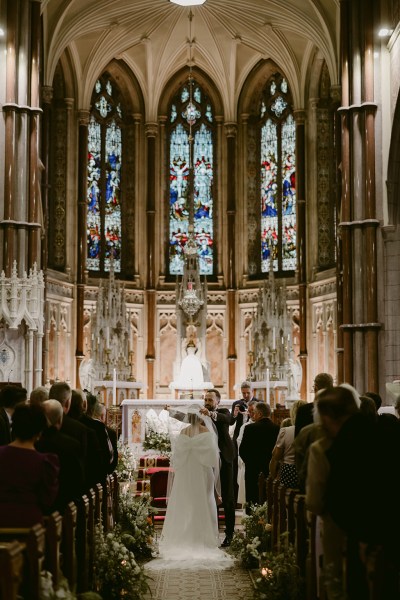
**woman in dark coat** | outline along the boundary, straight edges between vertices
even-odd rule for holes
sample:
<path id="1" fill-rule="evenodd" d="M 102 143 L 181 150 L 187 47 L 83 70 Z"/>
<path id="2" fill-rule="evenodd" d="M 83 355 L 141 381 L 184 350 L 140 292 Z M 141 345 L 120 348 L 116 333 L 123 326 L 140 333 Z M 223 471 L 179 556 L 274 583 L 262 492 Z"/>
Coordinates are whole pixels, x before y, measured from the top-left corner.
<path id="1" fill-rule="evenodd" d="M 24 404 L 18 404 L 15 409 L 12 419 L 12 429 L 15 440 L 7 446 L 0 446 L 0 527 L 28 527 L 43 522 L 43 516 L 54 502 L 58 489 L 58 475 L 59 465 L 57 456 L 50 454 L 43 454 L 36 451 L 34 445 L 47 425 L 46 418 L 41 408 Z"/>

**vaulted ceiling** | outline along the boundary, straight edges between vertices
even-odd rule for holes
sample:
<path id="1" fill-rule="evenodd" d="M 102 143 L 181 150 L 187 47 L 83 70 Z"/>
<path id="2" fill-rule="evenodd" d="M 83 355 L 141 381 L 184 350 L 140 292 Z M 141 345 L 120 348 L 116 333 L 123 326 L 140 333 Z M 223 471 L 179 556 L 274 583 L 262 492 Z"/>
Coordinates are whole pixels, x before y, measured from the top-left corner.
<path id="1" fill-rule="evenodd" d="M 290 83 L 296 108 L 304 106 L 305 90 L 315 56 L 326 61 L 333 85 L 338 82 L 338 55 L 337 30 L 339 0 L 207 0 L 204 5 L 190 8 L 181 7 L 164 0 L 43 0 L 42 5 L 45 28 L 45 85 L 51 85 L 56 67 L 60 59 L 67 61 L 74 73 L 78 108 L 88 108 L 95 80 L 111 60 L 116 58 L 124 61 L 136 78 L 146 101 L 147 119 L 154 119 L 163 89 L 172 76 L 192 59 L 193 64 L 204 71 L 213 80 L 221 95 L 227 117 L 234 119 L 235 106 L 246 77 L 261 59 L 271 59 L 284 71 Z M 188 18 L 191 9 L 194 18 Z"/>

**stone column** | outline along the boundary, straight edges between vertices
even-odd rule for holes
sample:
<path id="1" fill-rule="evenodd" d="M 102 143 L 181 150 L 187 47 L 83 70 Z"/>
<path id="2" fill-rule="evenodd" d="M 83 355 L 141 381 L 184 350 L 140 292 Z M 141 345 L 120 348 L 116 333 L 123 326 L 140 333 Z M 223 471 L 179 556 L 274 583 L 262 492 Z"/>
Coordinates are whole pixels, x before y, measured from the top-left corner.
<path id="1" fill-rule="evenodd" d="M 44 302 L 46 305 L 47 293 L 47 288 L 46 284 L 47 274 L 48 250 L 49 205 L 49 155 L 51 128 L 51 104 L 53 96 L 53 88 L 49 86 L 42 86 L 42 101 L 43 115 L 42 119 L 41 154 L 44 169 L 41 182 L 41 193 L 43 217 L 43 228 L 44 232 L 42 240 L 41 253 L 41 262 L 44 273 L 45 284 L 44 291 Z M 48 341 L 47 336 L 44 336 L 41 347 L 42 357 L 42 371 L 43 379 L 41 383 L 37 383 L 37 385 L 45 384 L 47 375 L 48 365 Z"/>
<path id="2" fill-rule="evenodd" d="M 302 380 L 300 392 L 301 399 L 307 399 L 307 265 L 306 242 L 306 208 L 305 185 L 305 110 L 295 110 L 294 115 L 296 123 L 296 183 L 297 205 L 297 254 L 299 297 L 299 316 L 300 338 L 300 352 L 299 357 L 302 368 Z"/>
<path id="3" fill-rule="evenodd" d="M 30 24 L 31 40 L 30 81 L 30 102 L 31 106 L 30 129 L 29 152 L 29 202 L 28 219 L 29 223 L 28 250 L 28 267 L 32 267 L 36 262 L 40 268 L 41 248 L 41 218 L 42 214 L 41 197 L 41 174 L 43 169 L 43 165 L 39 157 L 39 116 L 42 111 L 39 107 L 40 75 L 41 40 L 41 25 L 40 2 L 34 0 L 31 4 L 31 20 Z"/>
<path id="4" fill-rule="evenodd" d="M 155 394 L 154 367 L 155 355 L 155 325 L 156 299 L 155 248 L 155 166 L 156 138 L 158 131 L 157 123 L 146 123 L 145 130 L 147 141 L 147 189 L 146 212 L 146 224 L 147 242 L 146 246 L 147 264 L 146 296 L 147 312 L 147 347 L 146 351 L 147 373 L 148 397 L 153 398 Z"/>
<path id="5" fill-rule="evenodd" d="M 235 228 L 236 222 L 236 147 L 237 123 L 225 123 L 225 130 L 227 141 L 227 273 L 226 277 L 227 287 L 228 336 L 228 365 L 229 369 L 228 378 L 228 382 L 229 398 L 235 398 L 235 393 L 234 388 L 236 376 L 236 362 L 237 358 L 236 347 L 236 263 L 235 255 L 236 239 L 236 232 Z"/>
<path id="6" fill-rule="evenodd" d="M 78 146 L 78 180 L 77 223 L 77 276 L 76 327 L 76 378 L 77 386 L 79 386 L 79 368 L 84 356 L 84 297 L 86 266 L 86 253 L 87 249 L 86 234 L 87 212 L 86 198 L 87 188 L 88 135 L 88 126 L 90 114 L 88 110 L 80 110 L 78 115 L 79 121 Z"/>
<path id="7" fill-rule="evenodd" d="M 17 165 L 16 156 L 16 128 L 17 96 L 17 62 L 18 26 L 19 2 L 15 0 L 7 0 L 7 36 L 6 45 L 7 49 L 6 64 L 6 78 L 5 82 L 6 90 L 6 101 L 2 108 L 4 114 L 5 124 L 4 157 L 4 219 L 2 223 L 3 233 L 3 267 L 5 271 L 6 277 L 10 277 L 13 263 L 16 258 L 16 231 L 14 219 L 15 195 Z"/>
<path id="8" fill-rule="evenodd" d="M 375 116 L 377 107 L 374 101 L 373 48 L 374 25 L 372 0 L 351 3 L 346 0 L 341 0 L 341 16 L 342 105 L 339 109 L 342 121 L 342 187 L 341 224 L 343 287 L 343 365 L 343 379 L 361 390 L 379 391 L 378 366 L 378 334 L 381 326 L 378 321 L 377 280 L 377 254 L 376 245 L 379 222 L 376 218 L 375 145 Z"/>

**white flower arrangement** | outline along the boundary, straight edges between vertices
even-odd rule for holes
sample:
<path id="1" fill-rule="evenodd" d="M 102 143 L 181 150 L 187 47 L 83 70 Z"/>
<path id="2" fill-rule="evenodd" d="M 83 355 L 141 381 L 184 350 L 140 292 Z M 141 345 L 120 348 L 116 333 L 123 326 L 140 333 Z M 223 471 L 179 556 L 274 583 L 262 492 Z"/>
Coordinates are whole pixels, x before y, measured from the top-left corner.
<path id="1" fill-rule="evenodd" d="M 125 545 L 121 537 L 121 533 L 118 528 L 111 532 L 104 534 L 102 526 L 96 526 L 95 531 L 95 546 L 96 550 L 95 575 L 96 588 L 105 599 L 110 600 L 118 600 L 123 596 L 139 599 L 143 598 L 149 587 L 147 582 L 148 578 L 145 574 L 143 569 L 137 562 L 133 553 Z"/>
<path id="2" fill-rule="evenodd" d="M 120 494 L 118 509 L 118 527 L 121 532 L 121 538 L 127 547 L 134 552 L 136 558 L 139 559 L 151 557 L 153 553 L 154 531 L 154 523 L 151 515 L 157 513 L 156 509 L 151 506 L 149 497 L 144 496 L 137 498 L 128 493 Z"/>
<path id="3" fill-rule="evenodd" d="M 135 457 L 131 449 L 127 443 L 119 440 L 117 445 L 118 453 L 118 463 L 116 469 L 118 476 L 119 481 L 123 482 L 126 481 L 130 482 L 134 478 L 135 472 L 137 468 L 137 462 Z"/>
<path id="4" fill-rule="evenodd" d="M 101 596 L 94 592 L 88 592 L 78 595 L 78 596 L 69 589 L 68 581 L 63 577 L 61 577 L 58 587 L 54 589 L 52 577 L 51 573 L 47 571 L 42 571 L 40 575 L 40 600 L 77 600 L 78 598 L 81 600 L 102 600 Z"/>

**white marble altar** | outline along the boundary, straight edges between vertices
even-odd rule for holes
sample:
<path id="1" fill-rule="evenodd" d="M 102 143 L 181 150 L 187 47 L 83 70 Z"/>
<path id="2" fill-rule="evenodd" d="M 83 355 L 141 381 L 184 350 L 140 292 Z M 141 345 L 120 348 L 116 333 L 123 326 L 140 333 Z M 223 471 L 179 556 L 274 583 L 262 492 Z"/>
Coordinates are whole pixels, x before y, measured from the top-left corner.
<path id="1" fill-rule="evenodd" d="M 117 381 L 109 380 L 103 380 L 101 381 L 94 381 L 93 386 L 94 394 L 100 394 L 102 402 L 108 407 L 114 405 L 119 405 L 128 398 L 135 399 L 139 398 L 140 391 L 143 386 L 142 382 Z"/>

